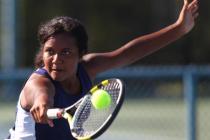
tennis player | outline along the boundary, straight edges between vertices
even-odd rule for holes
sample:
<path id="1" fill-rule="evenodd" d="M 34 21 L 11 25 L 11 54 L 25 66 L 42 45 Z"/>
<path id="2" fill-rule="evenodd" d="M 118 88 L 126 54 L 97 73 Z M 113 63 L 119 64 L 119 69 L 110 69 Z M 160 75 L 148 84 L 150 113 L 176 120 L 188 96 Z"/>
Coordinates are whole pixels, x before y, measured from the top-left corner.
<path id="1" fill-rule="evenodd" d="M 162 48 L 180 38 L 191 31 L 194 26 L 196 17 L 198 16 L 198 1 L 194 0 L 190 3 L 186 0 L 184 0 L 184 4 L 177 21 L 174 23 L 156 32 L 144 36 L 140 36 L 132 40 L 123 46 L 111 52 L 99 53 L 88 53 L 87 43 L 88 45 L 88 37 L 84 27 L 78 20 L 67 17 L 56 17 L 41 25 L 38 32 L 38 38 L 40 42 L 40 49 L 35 60 L 35 65 L 37 68 L 31 75 L 22 89 L 17 106 L 17 111 L 15 125 L 10 131 L 10 136 L 6 139 L 15 140 L 71 140 L 75 139 L 71 136 L 70 129 L 65 119 L 53 120 L 49 120 L 46 115 L 46 110 L 53 107 L 64 108 L 74 103 L 83 96 L 90 89 L 92 84 L 91 82 L 97 74 L 107 70 L 128 65 Z"/>

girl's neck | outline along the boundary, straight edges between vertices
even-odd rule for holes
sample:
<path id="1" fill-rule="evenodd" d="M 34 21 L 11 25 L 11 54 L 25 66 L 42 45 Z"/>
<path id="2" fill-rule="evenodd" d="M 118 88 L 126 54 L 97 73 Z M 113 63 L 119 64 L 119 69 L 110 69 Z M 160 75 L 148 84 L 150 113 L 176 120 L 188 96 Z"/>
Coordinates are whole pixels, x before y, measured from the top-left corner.
<path id="1" fill-rule="evenodd" d="M 81 84 L 79 79 L 76 75 L 74 78 L 73 76 L 70 80 L 66 80 L 62 82 L 61 83 L 61 84 L 64 90 L 68 93 L 72 95 L 76 95 L 80 93 L 81 91 Z"/>

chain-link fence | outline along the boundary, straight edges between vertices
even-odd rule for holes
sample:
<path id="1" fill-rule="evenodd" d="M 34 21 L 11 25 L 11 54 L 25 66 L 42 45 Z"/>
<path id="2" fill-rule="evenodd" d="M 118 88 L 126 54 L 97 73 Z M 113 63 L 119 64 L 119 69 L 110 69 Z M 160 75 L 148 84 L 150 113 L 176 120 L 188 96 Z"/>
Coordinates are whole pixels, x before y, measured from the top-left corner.
<path id="1" fill-rule="evenodd" d="M 210 107 L 210 100 L 209 96 L 210 86 L 210 67 L 207 66 L 203 67 L 192 66 L 180 67 L 162 67 L 132 67 L 113 70 L 99 75 L 95 82 L 111 77 L 116 77 L 122 79 L 126 85 L 126 95 L 124 104 L 119 115 L 113 124 L 103 136 L 98 139 L 104 140 L 107 139 L 111 140 L 114 139 L 128 140 L 132 139 L 149 140 L 209 140 L 210 136 L 209 132 L 210 128 L 210 123 L 206 120 L 210 116 L 210 112 L 206 109 Z M 23 84 L 30 72 L 26 71 L 26 72 L 15 73 L 14 75 L 10 74 L 0 73 L 0 87 L 2 92 L 0 94 L 1 102 L 6 99 L 11 100 L 17 98 Z M 0 113 L 7 114 L 6 118 L 0 118 L 0 129 L 4 130 L 0 136 L 3 137 L 9 128 L 8 124 L 12 125 L 14 117 L 15 104 L 9 105 L 6 103 L 2 104 Z M 13 80 L 14 77 L 17 80 Z"/>
<path id="2" fill-rule="evenodd" d="M 207 119 L 210 114 L 207 110 L 210 106 L 210 94 L 209 96 L 210 88 L 210 67 L 206 66 L 201 67 L 195 66 L 189 66 L 183 67 L 177 66 L 167 67 L 138 67 L 119 69 L 105 73 L 99 76 L 98 80 L 104 79 L 110 77 L 117 77 L 123 79 L 126 84 L 126 98 L 124 106 L 118 119 L 109 131 L 108 136 L 110 135 L 116 139 L 127 139 L 131 138 L 147 140 L 155 140 L 159 139 L 164 140 L 208 140 L 210 137 L 209 133 L 207 132 L 210 128 L 210 123 L 208 123 Z M 119 133 L 115 132 L 119 130 Z"/>

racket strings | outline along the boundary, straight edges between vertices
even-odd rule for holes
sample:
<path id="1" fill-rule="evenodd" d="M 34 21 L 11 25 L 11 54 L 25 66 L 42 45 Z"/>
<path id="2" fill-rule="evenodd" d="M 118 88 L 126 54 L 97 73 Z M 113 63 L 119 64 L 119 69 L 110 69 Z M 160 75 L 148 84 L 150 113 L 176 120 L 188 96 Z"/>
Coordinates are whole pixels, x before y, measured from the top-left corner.
<path id="1" fill-rule="evenodd" d="M 91 102 L 91 95 L 90 97 L 85 103 L 84 107 L 76 114 L 74 120 L 75 118 L 73 125 L 71 129 L 72 129 L 74 133 L 73 135 L 76 137 L 85 137 L 93 135 L 95 133 L 108 121 L 116 107 L 119 99 L 120 98 L 120 94 L 121 88 L 119 83 L 115 81 L 110 81 L 107 85 L 99 87 L 102 89 L 107 91 L 110 95 L 112 100 L 110 105 L 109 108 L 101 109 L 95 109 L 93 106 Z"/>

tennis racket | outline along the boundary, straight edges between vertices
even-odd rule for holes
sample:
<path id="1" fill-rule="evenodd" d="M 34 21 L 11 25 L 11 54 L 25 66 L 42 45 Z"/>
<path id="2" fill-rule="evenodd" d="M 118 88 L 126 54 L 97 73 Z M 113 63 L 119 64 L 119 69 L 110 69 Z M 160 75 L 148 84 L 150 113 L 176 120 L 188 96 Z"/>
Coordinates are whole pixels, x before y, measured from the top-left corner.
<path id="1" fill-rule="evenodd" d="M 112 78 L 114 79 L 111 79 L 105 80 L 96 85 L 82 98 L 74 104 L 72 106 L 62 109 L 57 108 L 53 109 L 48 109 L 47 114 L 48 118 L 52 119 L 56 119 L 63 118 L 67 119 L 70 127 L 71 132 L 73 136 L 74 137 L 79 140 L 95 139 L 96 138 L 106 131 L 116 117 L 122 105 L 124 98 L 124 86 L 123 82 L 119 79 Z M 110 94 L 111 98 L 111 103 L 108 108 L 102 109 L 95 109 L 91 102 L 91 98 L 94 93 L 97 89 L 101 89 L 106 91 Z"/>

